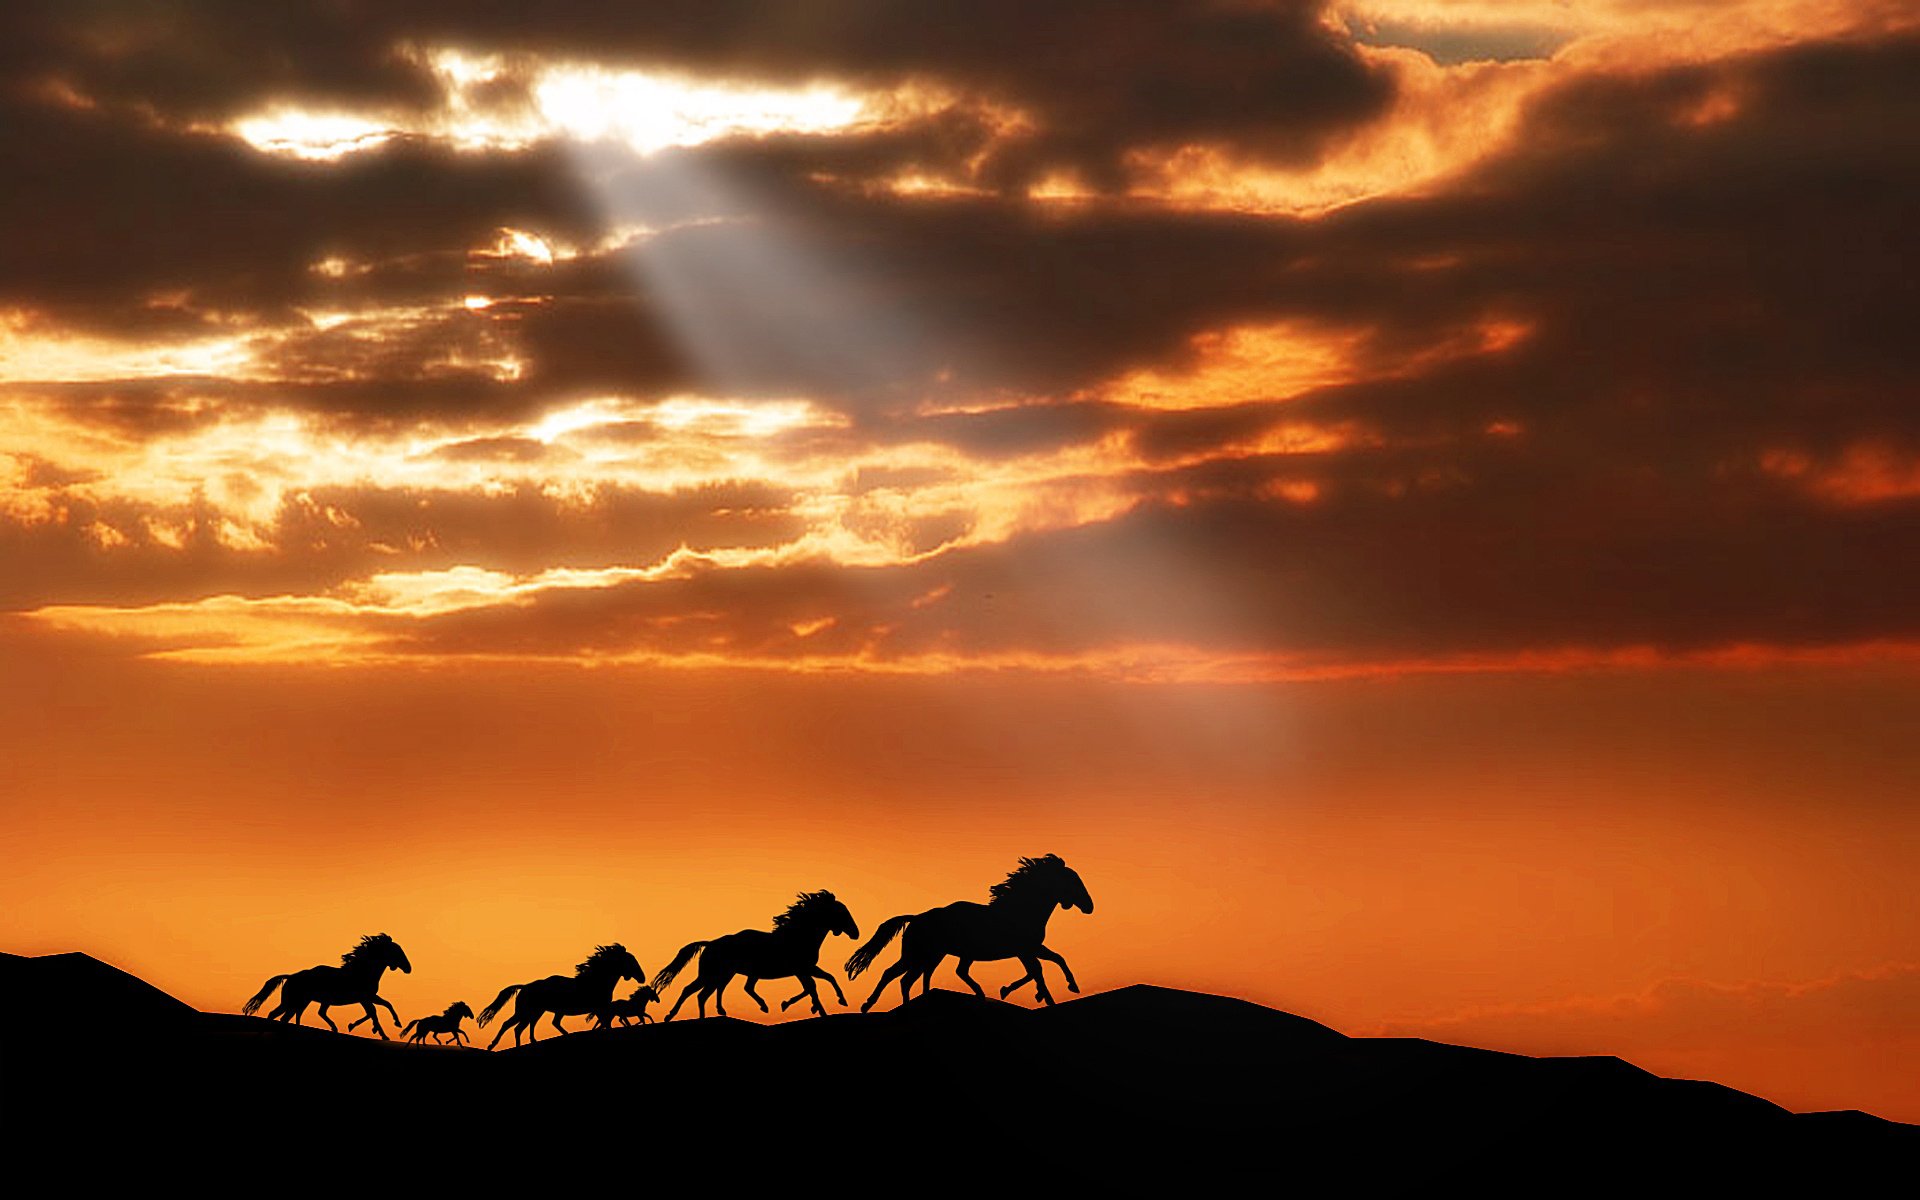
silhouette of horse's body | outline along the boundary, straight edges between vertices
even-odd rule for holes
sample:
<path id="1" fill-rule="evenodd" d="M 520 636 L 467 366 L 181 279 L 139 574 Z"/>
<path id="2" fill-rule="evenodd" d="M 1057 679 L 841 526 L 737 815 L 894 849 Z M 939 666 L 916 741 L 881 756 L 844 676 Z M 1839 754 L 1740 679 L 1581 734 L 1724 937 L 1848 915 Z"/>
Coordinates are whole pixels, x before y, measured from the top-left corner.
<path id="1" fill-rule="evenodd" d="M 442 1035 L 452 1035 L 456 1044 L 466 1044 L 465 1036 L 460 1026 L 463 1019 L 474 1018 L 474 1013 L 466 1003 L 462 1001 L 450 1005 L 442 1014 L 417 1018 L 400 1030 L 407 1041 L 419 1043 L 431 1034 L 436 1044 L 445 1044 L 441 1041 Z"/>
<path id="2" fill-rule="evenodd" d="M 392 1005 L 377 994 L 380 977 L 390 967 L 409 974 L 412 969 L 404 951 L 388 934 L 382 933 L 364 936 L 354 948 L 343 955 L 339 967 L 320 965 L 297 972 L 272 977 L 242 1006 L 242 1014 L 251 1016 L 277 987 L 281 987 L 281 1001 L 266 1017 L 299 1024 L 307 1005 L 318 1002 L 320 1018 L 336 1033 L 340 1031 L 327 1014 L 331 1005 L 354 1003 L 362 1005 L 365 1015 L 349 1024 L 349 1031 L 369 1019 L 380 1038 L 389 1038 L 378 1020 L 375 1004 L 385 1007 L 397 1026 L 400 1021 Z"/>
<path id="3" fill-rule="evenodd" d="M 664 1019 L 670 1021 L 690 995 L 696 995 L 700 1016 L 705 1017 L 707 997 L 714 997 L 717 1015 L 724 1016 L 723 991 L 735 975 L 746 976 L 745 990 L 764 1013 L 769 1007 L 753 987 L 761 979 L 793 977 L 798 980 L 816 1015 L 825 1015 L 813 979 L 825 979 L 833 988 L 842 1006 L 847 1002 L 837 981 L 817 965 L 821 946 L 829 932 L 857 939 L 859 930 L 848 909 L 829 890 L 802 894 L 773 923 L 773 931 L 745 930 L 713 939 L 688 943 L 653 980 L 655 991 L 663 991 L 696 954 L 702 956 L 696 979 L 685 987 Z"/>
<path id="4" fill-rule="evenodd" d="M 641 984 L 634 992 L 625 998 L 611 1001 L 606 1008 L 594 1015 L 599 1028 L 606 1028 L 616 1020 L 623 1026 L 630 1024 L 636 1019 L 641 1023 L 651 1023 L 654 1019 L 645 1012 L 648 1005 L 659 1000 L 658 992 L 651 985 Z"/>
<path id="5" fill-rule="evenodd" d="M 968 971 L 973 962 L 1017 958 L 1027 970 L 1024 976 L 1000 990 L 1003 999 L 1031 980 L 1042 1004 L 1055 1002 L 1042 976 L 1041 959 L 1058 964 L 1072 993 L 1080 990 L 1064 958 L 1043 944 L 1048 920 L 1055 906 L 1093 912 L 1092 898 L 1080 878 L 1059 856 L 1050 854 L 1039 858 L 1022 858 L 1018 867 L 992 889 L 990 903 L 958 902 L 917 914 L 896 916 L 878 926 L 872 938 L 846 961 L 849 980 L 862 973 L 885 946 L 904 929 L 900 958 L 884 974 L 870 997 L 860 1007 L 868 1012 L 892 979 L 900 978 L 903 1003 L 917 979 L 925 992 L 935 969 L 949 953 L 958 957 L 957 972 L 976 995 L 984 999 L 986 994 Z"/>
<path id="6" fill-rule="evenodd" d="M 504 988 L 478 1016 L 478 1025 L 485 1027 L 513 995 L 518 994 L 513 1015 L 501 1025 L 487 1048 L 491 1051 L 509 1029 L 513 1029 L 515 1046 L 520 1045 L 522 1030 L 527 1032 L 529 1041 L 537 1041 L 535 1023 L 543 1014 L 552 1013 L 552 1025 L 561 1034 L 568 1032 L 560 1022 L 563 1015 L 597 1014 L 609 1005 L 614 987 L 620 979 L 644 981 L 646 972 L 622 944 L 597 946 L 591 955 L 577 966 L 574 977 L 557 975 Z"/>

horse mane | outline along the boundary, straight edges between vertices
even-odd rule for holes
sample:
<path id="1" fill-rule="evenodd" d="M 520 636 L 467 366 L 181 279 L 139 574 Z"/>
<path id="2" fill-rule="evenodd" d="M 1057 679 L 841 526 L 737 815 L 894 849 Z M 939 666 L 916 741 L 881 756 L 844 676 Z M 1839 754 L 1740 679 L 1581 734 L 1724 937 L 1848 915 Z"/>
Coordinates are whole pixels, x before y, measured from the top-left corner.
<path id="1" fill-rule="evenodd" d="M 363 936 L 357 945 L 341 956 L 342 966 L 352 964 L 362 956 L 393 945 L 393 939 L 385 932 Z"/>
<path id="2" fill-rule="evenodd" d="M 463 1016 L 472 1016 L 472 1010 L 462 1001 L 456 1001 L 449 1005 L 440 1015 L 443 1019 L 453 1017 L 456 1009 L 463 1010 Z"/>
<path id="3" fill-rule="evenodd" d="M 831 891 L 823 890 L 815 892 L 801 892 L 793 903 L 781 914 L 774 919 L 773 926 L 777 931 L 808 915 L 814 910 L 827 904 L 836 903 L 837 899 Z"/>
<path id="4" fill-rule="evenodd" d="M 1039 857 L 1022 857 L 1017 867 L 1001 882 L 992 886 L 989 890 L 993 903 L 1015 899 L 1035 885 L 1044 881 L 1044 876 L 1066 868 L 1064 860 L 1056 854 L 1047 854 Z"/>
<path id="5" fill-rule="evenodd" d="M 576 966 L 576 977 L 586 977 L 599 971 L 609 965 L 609 959 L 629 953 L 621 943 L 614 943 L 609 945 L 598 945 L 587 959 Z"/>

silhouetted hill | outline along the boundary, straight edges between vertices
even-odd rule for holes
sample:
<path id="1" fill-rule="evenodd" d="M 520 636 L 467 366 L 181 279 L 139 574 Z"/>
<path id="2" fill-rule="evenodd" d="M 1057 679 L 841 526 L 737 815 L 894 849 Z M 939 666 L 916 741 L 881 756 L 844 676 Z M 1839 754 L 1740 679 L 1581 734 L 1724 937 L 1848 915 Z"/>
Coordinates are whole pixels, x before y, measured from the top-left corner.
<path id="1" fill-rule="evenodd" d="M 396 1170 L 419 1164 L 413 1145 L 472 1145 L 479 1158 L 437 1161 L 435 1181 L 501 1182 L 499 1172 L 556 1170 L 580 1142 L 611 1148 L 605 1179 L 633 1185 L 636 1155 L 651 1187 L 721 1164 L 728 1178 L 799 1162 L 856 1185 L 883 1179 L 872 1172 L 1043 1169 L 1087 1185 L 1239 1178 L 1371 1182 L 1418 1177 L 1556 1190 L 1599 1177 L 1783 1178 L 1798 1171 L 1833 1186 L 1854 1172 L 1913 1161 L 1920 1130 L 1852 1112 L 1799 1115 L 1716 1083 L 1662 1079 L 1614 1057 L 1535 1058 L 1410 1039 L 1361 1039 L 1246 1001 L 1138 984 L 1037 1010 L 936 990 L 899 1009 L 770 1025 L 724 1018 L 575 1033 L 500 1053 L 391 1043 L 191 1009 L 134 977 L 79 954 L 0 961 L 3 1027 L 19 1036 L 0 1045 L 9 1091 L 30 1098 L 46 1139 L 124 1147 L 130 1134 L 177 1146 L 216 1138 L 224 1165 L 257 1170 L 337 1153 L 336 1139 L 350 1138 L 360 1159 Z"/>

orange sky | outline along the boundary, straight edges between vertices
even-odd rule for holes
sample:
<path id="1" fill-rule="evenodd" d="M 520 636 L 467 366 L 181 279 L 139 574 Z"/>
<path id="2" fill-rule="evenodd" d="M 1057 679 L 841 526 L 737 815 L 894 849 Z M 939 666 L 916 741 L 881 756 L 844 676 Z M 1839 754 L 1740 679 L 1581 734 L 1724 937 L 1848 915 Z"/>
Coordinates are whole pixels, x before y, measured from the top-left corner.
<path id="1" fill-rule="evenodd" d="M 481 18 L 401 3 L 351 22 L 304 3 L 246 28 L 106 6 L 19 5 L 0 22 L 0 154 L 38 165 L 0 198 L 0 949 L 95 952 L 206 1008 L 231 1010 L 269 974 L 332 959 L 366 931 L 394 933 L 419 969 L 385 990 L 408 1016 L 573 965 L 594 942 L 621 939 L 653 970 L 682 942 L 768 921 L 798 889 L 833 888 L 862 923 L 982 893 L 1024 854 L 1061 852 L 1092 887 L 1096 915 L 1059 914 L 1051 941 L 1094 989 L 1143 980 L 1243 994 L 1356 1032 L 1409 1034 L 1534 1052 L 1613 1053 L 1806 1108 L 1856 1107 L 1920 1122 L 1920 930 L 1907 897 L 1920 842 L 1915 556 L 1920 543 L 1913 230 L 1888 197 L 1912 193 L 1916 22 L 1905 4 L 1364 0 L 1233 5 L 975 4 L 947 23 L 742 2 L 658 6 L 644 27 L 572 4 Z"/>

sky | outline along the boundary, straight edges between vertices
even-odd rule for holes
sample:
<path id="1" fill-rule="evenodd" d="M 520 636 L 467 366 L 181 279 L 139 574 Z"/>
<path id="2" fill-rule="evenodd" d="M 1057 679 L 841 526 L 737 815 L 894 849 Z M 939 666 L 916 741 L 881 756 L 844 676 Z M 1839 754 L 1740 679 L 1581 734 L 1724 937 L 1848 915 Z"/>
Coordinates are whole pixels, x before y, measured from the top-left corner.
<path id="1" fill-rule="evenodd" d="M 1091 991 L 1143 981 L 1239 994 L 1360 1034 L 1428 1037 L 1530 1053 L 1617 1053 L 1659 1073 L 1716 1079 L 1798 1109 L 1853 1107 L 1920 1122 L 1920 738 L 1920 363 L 1908 317 L 1919 309 L 1920 13 L 1892 0 L 1359 0 L 830 3 L 26 3 L 0 22 L 0 898 L 0 949 L 93 952 L 206 1009 L 232 1011 L 269 975 L 329 960 L 376 929 L 394 934 L 417 968 L 383 989 L 408 1017 L 570 967 L 597 943 L 620 939 L 653 971 L 684 942 L 767 922 L 801 889 L 833 888 L 863 925 L 984 893 L 1024 855 L 1061 853 L 1092 889 L 1095 914 L 1058 913 L 1048 937 Z"/>

